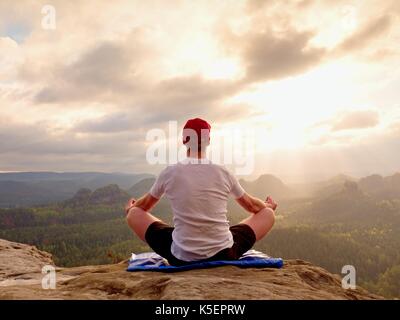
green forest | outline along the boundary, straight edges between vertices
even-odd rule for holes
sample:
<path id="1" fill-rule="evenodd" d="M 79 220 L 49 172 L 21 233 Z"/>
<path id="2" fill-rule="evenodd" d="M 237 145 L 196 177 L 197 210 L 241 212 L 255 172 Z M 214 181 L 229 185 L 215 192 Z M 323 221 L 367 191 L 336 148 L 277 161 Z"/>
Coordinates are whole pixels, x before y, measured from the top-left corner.
<path id="1" fill-rule="evenodd" d="M 257 244 L 255 248 L 273 256 L 289 259 L 303 259 L 320 266 L 339 275 L 344 265 L 352 265 L 356 268 L 358 285 L 388 298 L 400 298 L 400 202 L 398 198 L 385 199 L 374 197 L 364 192 L 354 183 L 344 183 L 339 189 L 327 194 L 281 200 L 275 227 L 269 235 Z M 21 208 L 0 209 L 0 238 L 35 245 L 41 249 L 52 253 L 55 263 L 60 266 L 72 266 L 113 263 L 128 259 L 132 252 L 138 253 L 148 251 L 149 247 L 134 236 L 126 224 L 123 209 L 123 205 L 130 195 L 137 195 L 152 182 L 146 181 L 127 192 L 113 184 L 96 190 L 82 189 L 71 199 L 50 205 Z M 154 210 L 153 214 L 171 223 L 171 211 L 167 202 L 163 199 Z M 230 220 L 234 225 L 247 214 L 231 201 L 228 207 Z"/>

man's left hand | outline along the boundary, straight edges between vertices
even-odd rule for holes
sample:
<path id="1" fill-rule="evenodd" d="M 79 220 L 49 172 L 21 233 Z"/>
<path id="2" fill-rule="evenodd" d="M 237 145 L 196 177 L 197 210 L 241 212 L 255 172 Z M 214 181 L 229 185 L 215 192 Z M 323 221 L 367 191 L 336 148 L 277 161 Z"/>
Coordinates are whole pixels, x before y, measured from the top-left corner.
<path id="1" fill-rule="evenodd" d="M 278 205 L 270 196 L 268 196 L 265 203 L 266 203 L 267 207 L 268 207 L 275 211 Z"/>

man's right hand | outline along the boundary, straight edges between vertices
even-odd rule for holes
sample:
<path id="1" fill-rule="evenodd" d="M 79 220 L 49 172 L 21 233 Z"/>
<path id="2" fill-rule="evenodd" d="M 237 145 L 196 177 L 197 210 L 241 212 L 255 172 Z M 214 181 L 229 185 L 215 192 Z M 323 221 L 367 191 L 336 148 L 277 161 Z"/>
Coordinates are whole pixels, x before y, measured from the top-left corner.
<path id="1" fill-rule="evenodd" d="M 127 203 L 125 206 L 125 214 L 127 215 L 132 207 L 133 207 L 136 201 L 134 198 L 131 198 Z"/>
<path id="2" fill-rule="evenodd" d="M 270 196 L 268 196 L 265 202 L 265 203 L 267 206 L 268 207 L 275 211 L 278 205 Z"/>

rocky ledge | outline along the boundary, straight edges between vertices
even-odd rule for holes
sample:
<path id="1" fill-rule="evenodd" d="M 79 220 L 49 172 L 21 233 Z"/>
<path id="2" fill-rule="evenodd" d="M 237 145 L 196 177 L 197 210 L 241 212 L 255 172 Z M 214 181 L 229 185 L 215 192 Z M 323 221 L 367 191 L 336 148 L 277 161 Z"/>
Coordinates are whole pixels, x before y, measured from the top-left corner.
<path id="1" fill-rule="evenodd" d="M 380 297 L 370 293 L 361 288 L 346 290 L 342 288 L 340 277 L 302 260 L 286 260 L 283 269 L 242 269 L 230 266 L 168 274 L 155 272 L 126 272 L 126 262 L 120 264 L 88 266 L 68 268 L 55 267 L 56 275 L 56 289 L 42 289 L 42 267 L 46 265 L 54 265 L 50 254 L 39 250 L 33 246 L 0 240 L 0 299 L 228 299 L 344 299 L 348 300 L 363 299 L 380 299 Z"/>

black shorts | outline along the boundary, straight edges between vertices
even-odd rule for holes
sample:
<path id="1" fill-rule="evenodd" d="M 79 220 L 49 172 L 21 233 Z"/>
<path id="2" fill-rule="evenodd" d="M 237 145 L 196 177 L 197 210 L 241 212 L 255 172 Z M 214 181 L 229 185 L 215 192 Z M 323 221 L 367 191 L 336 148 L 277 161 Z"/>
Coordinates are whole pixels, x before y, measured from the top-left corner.
<path id="1" fill-rule="evenodd" d="M 145 238 L 149 246 L 158 254 L 167 259 L 170 264 L 176 266 L 184 265 L 192 263 L 177 259 L 171 252 L 172 234 L 174 228 L 162 222 L 156 221 L 151 224 L 146 231 Z M 207 259 L 201 260 L 202 261 L 229 260 L 238 260 L 246 251 L 250 250 L 256 241 L 256 237 L 254 232 L 251 227 L 245 224 L 238 224 L 230 227 L 230 230 L 232 234 L 234 245 L 230 248 L 223 249 L 213 256 Z"/>

